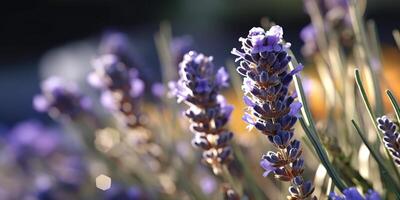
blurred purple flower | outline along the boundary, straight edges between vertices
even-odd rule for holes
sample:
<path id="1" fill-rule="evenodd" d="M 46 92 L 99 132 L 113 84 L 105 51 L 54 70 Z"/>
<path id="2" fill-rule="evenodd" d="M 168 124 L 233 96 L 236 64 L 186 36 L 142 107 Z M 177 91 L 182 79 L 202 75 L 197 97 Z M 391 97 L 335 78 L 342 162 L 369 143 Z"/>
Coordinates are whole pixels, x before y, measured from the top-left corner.
<path id="1" fill-rule="evenodd" d="M 60 134 L 55 131 L 51 129 L 46 128 L 36 121 L 26 121 L 18 124 L 12 129 L 10 130 L 7 141 L 9 146 L 14 154 L 17 161 L 25 163 L 28 160 L 24 160 L 28 157 L 34 156 L 45 157 L 58 149 L 61 143 L 60 139 Z"/>
<path id="2" fill-rule="evenodd" d="M 140 101 L 143 95 L 145 86 L 143 81 L 139 79 L 137 70 L 133 68 L 129 69 L 126 64 L 121 61 L 117 56 L 111 54 L 107 54 L 99 57 L 93 61 L 93 65 L 94 71 L 88 75 L 87 80 L 92 86 L 101 90 L 102 91 L 101 100 L 103 106 L 115 113 L 116 112 L 122 113 L 124 124 L 128 126 L 136 126 L 140 121 L 141 114 L 140 111 Z"/>
<path id="3" fill-rule="evenodd" d="M 152 86 L 152 93 L 155 97 L 160 98 L 162 98 L 165 94 L 165 88 L 163 84 L 161 83 L 154 83 Z"/>
<path id="4" fill-rule="evenodd" d="M 105 191 L 104 200 L 144 200 L 148 199 L 143 190 L 140 188 L 136 186 L 133 186 L 126 188 L 124 186 L 117 184 L 113 184 L 109 190 Z"/>
<path id="5" fill-rule="evenodd" d="M 379 200 L 381 199 L 379 194 L 376 192 L 372 190 L 368 190 L 368 192 L 365 196 L 365 198 L 361 195 L 355 187 L 350 187 L 352 188 L 348 188 L 343 191 L 343 195 L 344 196 L 333 193 L 332 192 L 329 196 L 329 199 L 334 200 Z"/>
<path id="6" fill-rule="evenodd" d="M 209 195 L 213 193 L 216 189 L 217 188 L 217 184 L 216 180 L 212 177 L 207 175 L 201 176 L 199 183 L 200 187 L 204 194 Z"/>
<path id="7" fill-rule="evenodd" d="M 193 145 L 203 149 L 203 159 L 212 167 L 215 174 L 221 173 L 221 166 L 231 159 L 231 150 L 228 143 L 233 138 L 233 133 L 225 129 L 224 126 L 228 121 L 233 108 L 227 104 L 225 98 L 220 93 L 221 89 L 227 87 L 229 78 L 227 72 L 222 68 L 216 68 L 212 62 L 213 58 L 205 56 L 196 52 L 192 51 L 184 55 L 184 59 L 180 64 L 179 74 L 180 78 L 177 82 L 170 83 L 171 93 L 176 95 L 178 102 L 184 101 L 189 107 L 186 111 L 186 116 L 191 119 L 191 130 L 195 135 L 192 141 Z M 215 139 L 210 140 L 211 136 Z"/>
<path id="8" fill-rule="evenodd" d="M 55 118 L 61 115 L 66 116 L 73 118 L 87 111 L 91 108 L 91 100 L 81 94 L 76 85 L 70 83 L 68 84 L 59 77 L 50 77 L 42 82 L 41 88 L 42 90 L 42 94 L 36 95 L 33 100 L 33 105 L 36 110 L 40 112 L 48 112 L 51 117 Z"/>

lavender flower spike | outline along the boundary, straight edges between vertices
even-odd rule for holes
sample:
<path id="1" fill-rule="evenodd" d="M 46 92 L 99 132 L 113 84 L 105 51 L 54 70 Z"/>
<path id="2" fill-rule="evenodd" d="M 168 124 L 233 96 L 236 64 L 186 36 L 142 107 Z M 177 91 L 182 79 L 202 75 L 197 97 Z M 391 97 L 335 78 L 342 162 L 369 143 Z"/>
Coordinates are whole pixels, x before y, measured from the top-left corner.
<path id="1" fill-rule="evenodd" d="M 142 80 L 138 78 L 138 73 L 135 68 L 130 69 L 116 56 L 112 54 L 105 54 L 93 61 L 94 70 L 88 77 L 88 82 L 93 86 L 102 90 L 101 103 L 107 108 L 113 111 L 117 114 L 121 116 L 126 126 L 131 128 L 140 125 L 141 118 L 140 107 L 139 103 L 144 90 L 144 84 Z"/>
<path id="2" fill-rule="evenodd" d="M 42 82 L 41 86 L 42 94 L 36 95 L 33 100 L 33 105 L 35 109 L 40 112 L 48 112 L 51 117 L 56 118 L 60 116 L 64 116 L 72 118 L 76 117 L 86 111 L 88 111 L 91 106 L 91 102 L 90 99 L 82 95 L 75 84 L 66 84 L 61 78 L 57 77 L 50 77 Z"/>
<path id="3" fill-rule="evenodd" d="M 291 58 L 287 53 L 287 49 L 291 45 L 282 41 L 283 31 L 280 26 L 273 26 L 266 33 L 263 28 L 252 28 L 246 38 L 240 38 L 239 40 L 242 44 L 241 51 L 234 49 L 231 52 L 238 57 L 236 61 L 241 63 L 237 68 L 238 73 L 244 77 L 243 86 L 244 100 L 249 109 L 242 118 L 248 123 L 250 127 L 254 127 L 267 137 L 269 141 L 277 148 L 276 152 L 270 151 L 262 157 L 260 164 L 266 171 L 263 175 L 267 176 L 270 172 L 274 174 L 276 178 L 282 181 L 289 181 L 293 184 L 289 187 L 290 196 L 287 199 L 296 200 L 305 199 L 311 197 L 314 189 L 312 182 L 303 180 L 302 175 L 304 168 L 304 160 L 302 157 L 302 149 L 299 141 L 293 138 L 294 134 L 293 127 L 297 120 L 297 114 L 302 105 L 295 100 L 296 96 L 295 94 L 290 95 L 288 88 L 292 80 L 293 75 L 302 69 L 302 65 L 291 71 L 287 68 Z"/>
<path id="4" fill-rule="evenodd" d="M 223 127 L 227 123 L 233 108 L 227 104 L 224 98 L 220 93 L 220 90 L 228 85 L 228 75 L 224 68 L 215 68 L 212 62 L 212 57 L 207 57 L 192 51 L 185 55 L 183 60 L 180 64 L 180 69 L 179 73 L 180 79 L 175 84 L 174 95 L 178 98 L 178 102 L 183 101 L 190 106 L 186 111 L 186 116 L 191 120 L 191 130 L 195 135 L 193 141 L 193 145 L 203 149 L 203 160 L 212 167 L 215 174 L 219 174 L 222 170 L 222 166 L 228 162 L 231 158 L 231 149 L 228 145 L 234 134 Z"/>
<path id="5" fill-rule="evenodd" d="M 377 119 L 378 125 L 379 130 L 383 133 L 383 139 L 384 145 L 389 151 L 394 161 L 399 168 L 400 166 L 400 134 L 395 124 L 386 116 L 383 116 Z"/>

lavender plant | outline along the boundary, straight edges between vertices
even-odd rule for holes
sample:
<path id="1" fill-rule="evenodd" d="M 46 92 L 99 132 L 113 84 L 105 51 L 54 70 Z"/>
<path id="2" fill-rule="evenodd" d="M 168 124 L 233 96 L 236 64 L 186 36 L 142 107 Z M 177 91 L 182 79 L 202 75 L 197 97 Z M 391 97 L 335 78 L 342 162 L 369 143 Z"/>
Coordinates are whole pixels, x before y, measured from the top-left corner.
<path id="1" fill-rule="evenodd" d="M 129 69 L 127 65 L 121 61 L 118 57 L 112 54 L 105 54 L 93 61 L 94 70 L 88 77 L 89 83 L 94 87 L 102 90 L 101 99 L 103 106 L 115 113 L 121 120 L 126 127 L 133 128 L 141 125 L 142 115 L 140 109 L 140 102 L 144 89 L 144 84 L 142 80 L 138 78 L 137 70 L 134 68 Z"/>
<path id="2" fill-rule="evenodd" d="M 385 148 L 389 151 L 392 158 L 398 167 L 400 166 L 400 139 L 399 135 L 400 135 L 394 122 L 393 122 L 386 116 L 382 116 L 377 119 L 378 125 L 379 130 L 383 133 L 383 142 L 385 146 Z"/>
<path id="3" fill-rule="evenodd" d="M 51 117 L 56 118 L 63 116 L 71 118 L 74 118 L 90 110 L 91 102 L 88 98 L 81 94 L 77 86 L 72 83 L 68 84 L 59 77 L 51 77 L 42 82 L 41 88 L 42 90 L 42 94 L 36 95 L 33 100 L 33 105 L 36 110 L 40 112 L 47 112 Z"/>
<path id="4" fill-rule="evenodd" d="M 211 166 L 215 174 L 220 174 L 225 166 L 231 159 L 231 149 L 228 142 L 233 138 L 233 133 L 228 130 L 224 127 L 228 121 L 233 107 L 227 104 L 225 99 L 220 93 L 221 89 L 227 87 L 229 76 L 223 67 L 217 69 L 212 62 L 213 58 L 191 51 L 185 55 L 183 60 L 180 64 L 179 74 L 180 78 L 172 87 L 173 89 L 172 93 L 177 97 L 178 102 L 183 102 L 189 106 L 185 113 L 191 122 L 190 130 L 194 133 L 194 137 L 192 141 L 193 145 L 203 149 L 203 160 Z"/>
<path id="5" fill-rule="evenodd" d="M 311 181 L 306 181 L 301 177 L 304 170 L 304 160 L 302 157 L 302 148 L 300 142 L 293 138 L 294 134 L 293 126 L 297 120 L 297 115 L 301 107 L 300 103 L 295 101 L 296 94 L 289 95 L 289 85 L 292 80 L 292 76 L 302 69 L 301 65 L 291 71 L 288 68 L 288 64 L 292 58 L 286 53 L 291 44 L 283 42 L 283 29 L 279 26 L 273 26 L 266 32 L 261 28 L 252 28 L 247 37 L 238 39 L 242 44 L 241 51 L 233 49 L 231 53 L 239 57 L 235 60 L 241 62 L 237 69 L 238 73 L 244 77 L 243 83 L 244 99 L 245 104 L 248 106 L 248 110 L 243 117 L 250 127 L 254 127 L 267 137 L 273 146 L 277 148 L 276 152 L 270 151 L 263 156 L 260 163 L 261 167 L 265 169 L 264 176 L 267 176 L 272 171 L 277 179 L 283 181 L 289 181 L 293 184 L 289 187 L 290 196 L 287 199 L 305 199 L 312 196 L 314 188 Z"/>

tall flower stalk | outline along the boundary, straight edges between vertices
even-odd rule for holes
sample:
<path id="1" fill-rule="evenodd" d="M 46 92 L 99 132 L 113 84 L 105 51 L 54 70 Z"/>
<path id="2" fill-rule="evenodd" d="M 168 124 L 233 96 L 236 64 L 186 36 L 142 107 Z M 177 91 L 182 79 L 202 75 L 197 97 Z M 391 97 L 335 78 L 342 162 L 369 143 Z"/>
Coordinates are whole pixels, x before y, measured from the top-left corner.
<path id="1" fill-rule="evenodd" d="M 252 28 L 246 38 L 240 38 L 239 40 L 242 44 L 241 51 L 233 49 L 231 53 L 239 57 L 235 60 L 241 64 L 237 67 L 238 73 L 244 77 L 243 83 L 244 101 L 248 107 L 248 111 L 244 114 L 243 119 L 248 123 L 250 128 L 254 127 L 259 130 L 262 134 L 267 136 L 268 140 L 278 150 L 274 151 L 270 151 L 262 157 L 260 164 L 265 170 L 264 177 L 273 172 L 277 180 L 292 182 L 289 188 L 290 196 L 287 198 L 293 200 L 306 199 L 311 197 L 315 199 L 312 195 L 314 188 L 311 181 L 305 181 L 302 176 L 304 169 L 304 160 L 302 157 L 302 148 L 300 142 L 293 138 L 294 134 L 294 129 L 293 127 L 297 120 L 298 112 L 302 105 L 295 100 L 296 94 L 289 94 L 289 86 L 294 75 L 302 69 L 301 65 L 290 72 L 288 65 L 291 59 L 287 52 L 291 44 L 283 42 L 283 29 L 279 26 L 273 26 L 266 32 L 261 28 Z"/>
<path id="2" fill-rule="evenodd" d="M 136 69 L 130 68 L 116 56 L 113 54 L 105 54 L 93 61 L 94 71 L 88 76 L 88 80 L 91 85 L 102 90 L 101 99 L 103 106 L 114 112 L 121 120 L 126 127 L 133 128 L 142 125 L 142 115 L 140 109 L 140 102 L 144 89 L 144 84 L 142 80 L 138 78 L 138 73 Z"/>
<path id="3" fill-rule="evenodd" d="M 223 67 L 217 69 L 212 62 L 213 58 L 191 51 L 185 55 L 183 60 L 180 64 L 179 74 L 180 78 L 175 84 L 172 92 L 177 98 L 179 102 L 183 102 L 189 106 L 185 113 L 190 120 L 191 124 L 190 128 L 194 135 L 192 142 L 194 146 L 203 149 L 203 160 L 212 167 L 214 174 L 221 174 L 228 161 L 231 160 L 231 149 L 228 142 L 233 138 L 233 133 L 228 130 L 224 127 L 228 121 L 233 107 L 227 104 L 225 99 L 220 93 L 221 89 L 227 87 L 229 77 L 226 71 Z"/>

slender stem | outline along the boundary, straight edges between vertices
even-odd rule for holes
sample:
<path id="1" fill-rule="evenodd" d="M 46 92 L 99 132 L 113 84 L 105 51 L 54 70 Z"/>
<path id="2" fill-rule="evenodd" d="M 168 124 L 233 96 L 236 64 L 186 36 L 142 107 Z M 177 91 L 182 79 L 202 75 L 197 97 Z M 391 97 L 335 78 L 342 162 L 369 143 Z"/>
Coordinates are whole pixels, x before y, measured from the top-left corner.
<path id="1" fill-rule="evenodd" d="M 384 162 L 381 157 L 377 152 L 373 150 L 371 145 L 370 145 L 368 141 L 362 133 L 361 130 L 354 120 L 351 120 L 353 125 L 356 130 L 356 131 L 362 140 L 363 142 L 367 147 L 371 154 L 378 164 L 380 169 L 381 173 L 387 181 L 391 181 L 390 182 L 389 184 L 386 184 L 390 189 L 396 193 L 397 198 L 400 198 L 400 194 L 399 192 L 400 190 L 397 184 L 390 174 L 388 169 L 387 168 L 384 164 Z"/>
<path id="2" fill-rule="evenodd" d="M 369 114 L 371 120 L 373 124 L 378 137 L 381 143 L 383 143 L 383 139 L 378 128 L 378 127 L 375 114 L 373 113 L 372 108 L 368 100 L 367 95 L 362 82 L 360 74 L 358 69 L 355 69 L 355 77 L 358 88 L 362 97 L 364 103 L 366 107 Z M 393 169 L 397 179 L 400 180 L 400 175 L 394 162 L 392 159 L 389 159 Z M 388 157 L 389 158 L 391 157 L 389 152 L 385 147 L 385 151 Z"/>
<path id="3" fill-rule="evenodd" d="M 242 187 L 236 182 L 230 173 L 226 165 L 223 165 L 222 167 L 222 171 L 221 175 L 224 179 L 226 181 L 230 184 L 240 197 L 241 196 L 243 195 Z"/>

